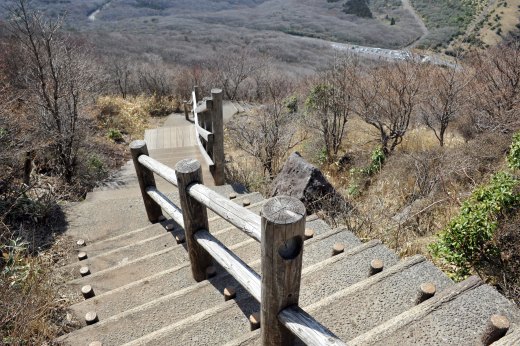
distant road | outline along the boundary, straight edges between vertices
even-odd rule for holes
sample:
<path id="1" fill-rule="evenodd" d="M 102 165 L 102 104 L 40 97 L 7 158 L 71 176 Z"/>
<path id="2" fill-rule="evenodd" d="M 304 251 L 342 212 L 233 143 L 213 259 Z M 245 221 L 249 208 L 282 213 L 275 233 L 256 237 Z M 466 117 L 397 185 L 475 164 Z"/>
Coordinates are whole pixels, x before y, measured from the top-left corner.
<path id="1" fill-rule="evenodd" d="M 95 10 L 89 15 L 88 14 L 88 18 L 90 21 L 94 21 L 96 20 L 96 16 L 107 6 L 111 3 L 111 0 L 110 0 L 106 2 L 105 3 Z"/>

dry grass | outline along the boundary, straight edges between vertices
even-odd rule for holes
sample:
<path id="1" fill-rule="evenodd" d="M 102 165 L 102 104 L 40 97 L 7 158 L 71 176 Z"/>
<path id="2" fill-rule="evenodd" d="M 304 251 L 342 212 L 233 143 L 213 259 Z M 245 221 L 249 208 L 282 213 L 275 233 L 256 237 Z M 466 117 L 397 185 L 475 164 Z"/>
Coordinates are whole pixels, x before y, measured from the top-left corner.
<path id="1" fill-rule="evenodd" d="M 117 96 L 102 96 L 97 101 L 97 118 L 99 122 L 99 128 L 106 130 L 118 130 L 128 142 L 134 139 L 142 138 L 145 129 L 150 122 L 150 118 L 156 116 L 164 116 L 179 110 L 180 102 L 174 98 L 161 98 L 141 95 L 124 98 Z"/>
<path id="2" fill-rule="evenodd" d="M 484 25 L 480 32 L 481 40 L 486 44 L 491 45 L 495 45 L 503 41 L 503 38 L 509 33 L 517 29 L 516 25 L 520 23 L 520 0 L 509 0 L 505 1 L 497 1 L 494 6 L 494 13 L 489 22 L 493 25 Z M 501 28 L 502 33 L 498 36 L 497 32 L 497 28 L 491 29 L 494 26 Z M 493 22 L 493 18 L 497 13 L 500 18 L 497 22 Z M 506 7 L 503 6 L 504 3 L 508 3 Z"/>
<path id="3" fill-rule="evenodd" d="M 57 240 L 52 248 L 35 256 L 30 255 L 23 244 L 12 243 L 1 247 L 3 262 L 0 266 L 0 290 L 2 294 L 0 301 L 0 345 L 40 345 L 47 344 L 60 335 L 72 331 L 80 325 L 66 310 L 69 303 L 68 297 L 62 294 L 61 280 L 51 273 L 53 267 L 57 262 L 61 262 L 70 252 L 70 242 L 65 237 Z"/>

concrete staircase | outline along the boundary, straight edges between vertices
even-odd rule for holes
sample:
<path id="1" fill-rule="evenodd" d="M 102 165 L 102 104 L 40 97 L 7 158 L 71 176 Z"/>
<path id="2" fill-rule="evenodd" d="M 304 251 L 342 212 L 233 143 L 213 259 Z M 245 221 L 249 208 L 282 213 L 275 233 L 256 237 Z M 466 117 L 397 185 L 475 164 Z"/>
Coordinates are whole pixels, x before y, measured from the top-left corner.
<path id="1" fill-rule="evenodd" d="M 259 303 L 224 270 L 217 265 L 215 275 L 199 283 L 193 281 L 181 227 L 169 219 L 153 225 L 148 222 L 132 164 L 128 163 L 110 180 L 88 195 L 86 201 L 73 207 L 69 214 L 70 224 L 68 234 L 86 242 L 86 246 L 78 246 L 77 251 L 86 253 L 87 259 L 75 261 L 58 270 L 71 280 L 67 283 L 76 294 L 77 303 L 70 307 L 71 312 L 84 323 L 83 328 L 62 336 L 56 342 L 67 345 L 90 345 L 96 341 L 104 345 L 260 345 L 260 334 L 258 330 L 251 332 L 249 316 L 259 310 Z M 300 293 L 300 306 L 349 345 L 481 345 L 491 316 L 497 314 L 506 316 L 511 324 L 508 334 L 498 341 L 496 345 L 520 345 L 520 310 L 491 287 L 474 278 L 456 284 L 422 256 L 399 259 L 394 252 L 376 240 L 363 243 L 345 227 L 333 228 L 314 215 L 307 217 L 306 227 L 314 235 L 304 243 L 303 268 Z M 211 233 L 260 274 L 260 244 L 208 210 Z M 225 197 L 232 195 L 234 202 L 258 214 L 266 200 L 259 193 L 246 193 L 237 187 L 227 185 L 211 188 Z M 196 158 L 201 155 L 190 147 L 150 150 L 151 156 L 172 167 L 179 160 L 191 155 Z M 418 304 L 420 286 L 425 283 L 434 283 L 437 293 L 432 297 Z M 176 204 L 179 199 L 176 188 L 157 178 L 157 185 Z M 382 261 L 384 265 L 382 272 L 371 275 L 370 270 L 374 258 Z M 224 288 L 233 288 L 236 292 L 236 298 L 224 301 Z M 85 299 L 80 293 L 90 285 L 95 296 Z M 81 267 L 88 267 L 90 273 L 83 277 L 80 273 Z M 97 319 L 85 321 L 94 311 Z M 340 253 L 333 256 L 333 247 Z"/>

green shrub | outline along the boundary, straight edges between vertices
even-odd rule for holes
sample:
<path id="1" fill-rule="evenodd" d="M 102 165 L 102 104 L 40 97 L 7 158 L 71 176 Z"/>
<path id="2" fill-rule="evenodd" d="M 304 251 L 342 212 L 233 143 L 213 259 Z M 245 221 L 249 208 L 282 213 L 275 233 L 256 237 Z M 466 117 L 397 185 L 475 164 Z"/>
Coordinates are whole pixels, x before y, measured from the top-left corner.
<path id="1" fill-rule="evenodd" d="M 383 149 L 380 147 L 378 147 L 372 151 L 371 156 L 371 161 L 369 166 L 364 169 L 364 173 L 370 176 L 380 171 L 384 162 L 386 158 Z"/>
<path id="2" fill-rule="evenodd" d="M 114 142 L 119 143 L 124 141 L 122 133 L 117 129 L 111 128 L 108 131 L 107 135 L 109 139 L 113 140 Z"/>
<path id="3" fill-rule="evenodd" d="M 510 148 L 510 151 L 507 157 L 508 164 L 511 169 L 520 169 L 520 132 L 519 132 L 514 135 L 512 144 Z"/>
<path id="4" fill-rule="evenodd" d="M 516 193 L 515 189 L 519 184 L 518 179 L 506 172 L 499 172 L 492 177 L 489 183 L 478 188 L 473 192 L 469 199 L 463 203 L 459 215 L 452 220 L 444 231 L 440 233 L 438 241 L 430 245 L 430 250 L 434 257 L 441 259 L 451 266 L 451 273 L 454 278 L 461 279 L 469 275 L 472 268 L 477 268 L 487 258 L 496 257 L 497 249 L 490 242 L 498 226 L 498 218 L 504 212 L 520 205 L 520 194 Z"/>

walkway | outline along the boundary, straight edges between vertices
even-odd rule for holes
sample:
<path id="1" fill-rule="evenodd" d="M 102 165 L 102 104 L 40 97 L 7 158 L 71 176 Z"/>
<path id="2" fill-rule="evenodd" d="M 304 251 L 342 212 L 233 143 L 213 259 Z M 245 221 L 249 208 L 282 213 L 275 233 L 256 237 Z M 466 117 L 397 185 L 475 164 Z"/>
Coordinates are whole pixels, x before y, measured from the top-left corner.
<path id="1" fill-rule="evenodd" d="M 207 164 L 199 150 L 197 143 L 194 126 L 192 122 L 186 120 L 183 114 L 177 113 L 171 113 L 160 128 L 146 130 L 144 138 L 147 144 L 150 156 L 158 160 L 174 169 L 176 163 L 182 159 L 191 158 L 197 159 L 201 164 L 203 172 L 204 183 L 210 186 L 214 186 L 214 181 Z M 238 110 L 229 102 L 224 102 L 224 122 L 229 121 Z"/>

